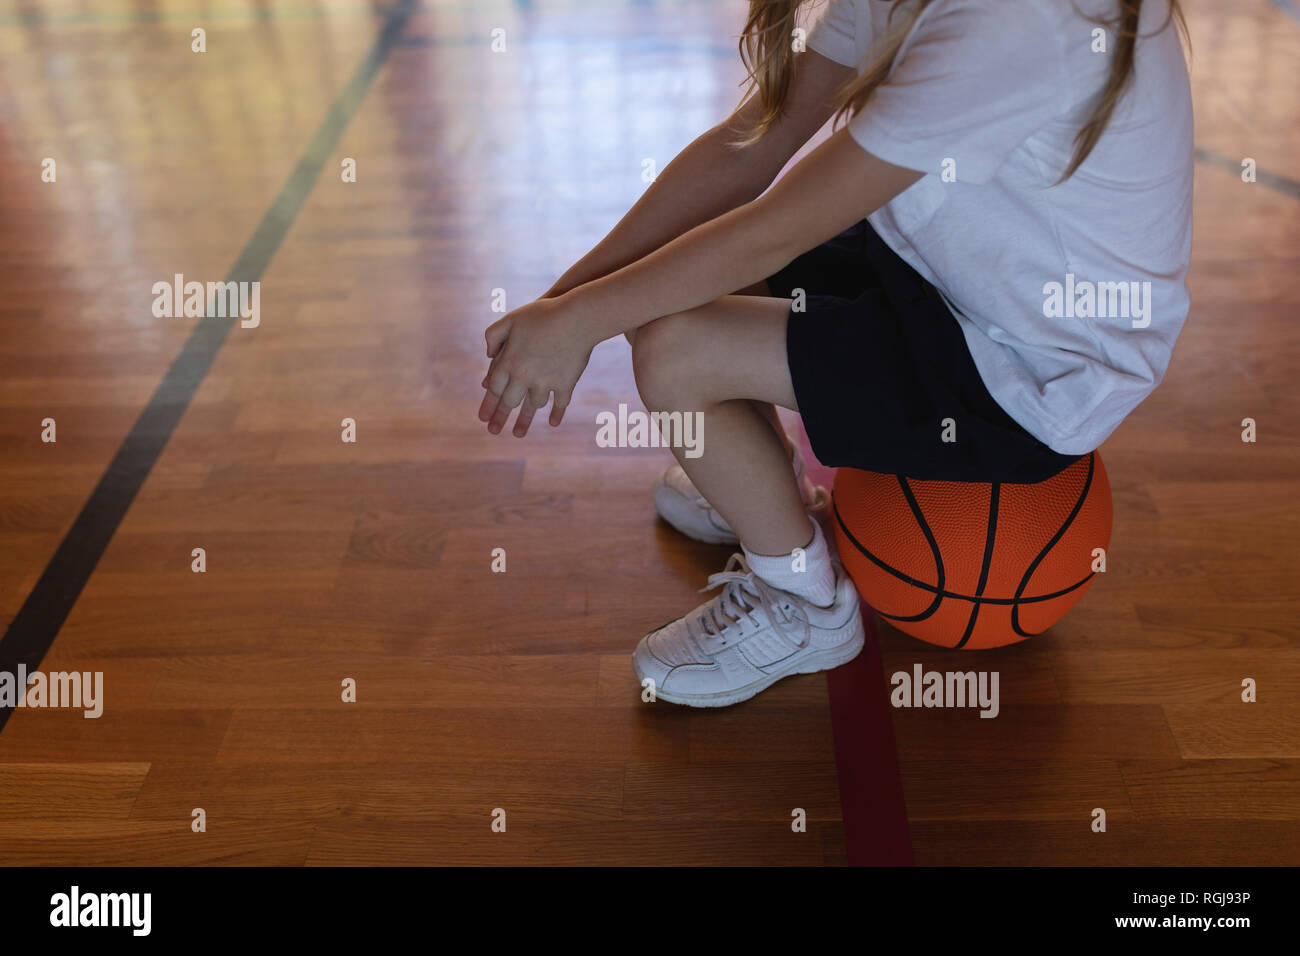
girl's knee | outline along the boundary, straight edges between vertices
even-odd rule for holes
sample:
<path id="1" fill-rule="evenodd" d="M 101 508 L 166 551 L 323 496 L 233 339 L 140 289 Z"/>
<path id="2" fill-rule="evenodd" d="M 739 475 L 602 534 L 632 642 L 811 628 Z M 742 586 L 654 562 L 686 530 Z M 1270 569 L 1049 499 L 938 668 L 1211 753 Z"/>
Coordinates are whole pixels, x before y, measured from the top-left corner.
<path id="1" fill-rule="evenodd" d="M 666 399 L 678 396 L 687 381 L 687 365 L 692 356 L 689 344 L 689 327 L 691 320 L 684 314 L 674 314 L 657 319 L 637 329 L 632 340 L 633 368 L 638 388 L 646 401 L 653 404 L 661 397 Z"/>

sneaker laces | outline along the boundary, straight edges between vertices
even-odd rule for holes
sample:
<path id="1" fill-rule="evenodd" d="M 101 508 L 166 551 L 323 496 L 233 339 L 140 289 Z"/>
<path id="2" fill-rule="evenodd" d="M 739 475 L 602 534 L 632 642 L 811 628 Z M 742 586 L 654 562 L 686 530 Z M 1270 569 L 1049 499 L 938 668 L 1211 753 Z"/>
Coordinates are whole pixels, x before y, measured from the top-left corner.
<path id="1" fill-rule="evenodd" d="M 722 630 L 747 618 L 753 620 L 752 611 L 763 609 L 771 625 L 780 635 L 802 650 L 811 640 L 811 627 L 806 617 L 799 619 L 802 624 L 802 637 L 797 640 L 786 627 L 792 620 L 786 617 L 780 606 L 784 602 L 794 603 L 798 597 L 779 590 L 768 584 L 751 570 L 743 554 L 733 553 L 722 572 L 709 575 L 707 586 L 698 590 L 700 594 L 721 586 L 724 590 L 704 610 L 699 619 L 702 630 L 709 636 L 718 636 Z"/>

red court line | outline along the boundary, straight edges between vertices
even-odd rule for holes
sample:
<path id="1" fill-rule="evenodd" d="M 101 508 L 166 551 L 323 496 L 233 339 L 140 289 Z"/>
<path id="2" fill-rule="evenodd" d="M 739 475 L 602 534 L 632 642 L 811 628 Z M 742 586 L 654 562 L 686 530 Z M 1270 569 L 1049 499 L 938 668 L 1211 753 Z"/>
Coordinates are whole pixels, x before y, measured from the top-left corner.
<path id="1" fill-rule="evenodd" d="M 855 660 L 827 673 L 833 737 L 848 863 L 854 866 L 912 866 L 914 861 L 880 645 L 872 611 L 864 604 L 862 610 L 866 646 Z M 805 461 L 812 480 L 829 488 L 833 485 L 834 470 L 821 465 L 813 455 L 805 431 L 798 429 Z"/>

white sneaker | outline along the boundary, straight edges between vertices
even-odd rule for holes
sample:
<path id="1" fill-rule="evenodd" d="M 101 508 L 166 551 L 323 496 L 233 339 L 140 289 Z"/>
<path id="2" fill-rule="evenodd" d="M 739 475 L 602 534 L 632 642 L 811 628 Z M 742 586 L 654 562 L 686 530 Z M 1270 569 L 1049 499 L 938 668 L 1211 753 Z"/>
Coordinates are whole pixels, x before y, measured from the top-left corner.
<path id="1" fill-rule="evenodd" d="M 711 575 L 705 591 L 723 585 L 722 593 L 692 612 L 645 635 L 633 653 L 633 664 L 639 683 L 652 678 L 657 699 L 697 707 L 724 707 L 750 698 L 784 677 L 834 668 L 855 658 L 865 645 L 857 592 L 839 563 L 835 561 L 836 593 L 832 606 L 820 608 L 791 593 L 775 589 L 752 572 L 742 554 L 733 554 L 722 573 Z"/>
<path id="2" fill-rule="evenodd" d="M 656 481 L 653 488 L 656 511 L 671 526 L 688 537 L 703 543 L 739 546 L 738 536 L 725 520 L 699 492 L 680 465 L 675 462 Z M 830 495 L 826 487 L 813 485 L 805 474 L 805 465 L 796 447 L 792 459 L 802 499 L 814 517 L 820 517 L 829 507 Z"/>

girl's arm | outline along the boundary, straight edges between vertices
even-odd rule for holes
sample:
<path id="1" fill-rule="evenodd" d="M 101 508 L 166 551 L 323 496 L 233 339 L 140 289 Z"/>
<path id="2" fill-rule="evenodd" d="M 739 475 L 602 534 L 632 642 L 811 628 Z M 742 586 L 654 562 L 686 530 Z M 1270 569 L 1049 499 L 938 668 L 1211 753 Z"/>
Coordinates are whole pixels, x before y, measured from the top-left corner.
<path id="1" fill-rule="evenodd" d="M 767 277 L 803 253 L 866 217 L 922 177 L 923 173 L 885 162 L 861 148 L 844 128 L 834 134 L 760 198 L 694 228 L 636 262 L 552 299 L 541 299 L 507 315 L 486 330 L 487 356 L 493 360 L 483 383 L 486 393 L 478 415 L 497 434 L 511 411 L 527 399 L 514 433 L 525 435 L 534 413 L 555 396 L 549 422 L 558 426 L 594 345 L 611 336 L 636 328 L 659 317 L 689 310 Z"/>
<path id="2" fill-rule="evenodd" d="M 595 342 L 638 327 L 656 318 L 697 307 L 768 277 L 800 255 L 866 217 L 922 177 L 921 172 L 890 164 L 868 153 L 851 138 L 847 129 L 840 130 L 792 169 L 776 186 L 759 198 L 696 227 L 634 263 L 573 290 L 553 301 L 587 332 L 581 334 Z"/>
<path id="3" fill-rule="evenodd" d="M 754 126 L 762 107 L 752 96 L 724 122 L 704 133 L 683 150 L 660 174 L 606 238 L 561 276 L 544 298 L 554 297 L 635 261 L 687 231 L 761 195 L 792 156 L 830 118 L 834 93 L 854 72 L 810 50 L 797 56 L 784 116 L 760 141 L 739 149 L 729 145 Z"/>

